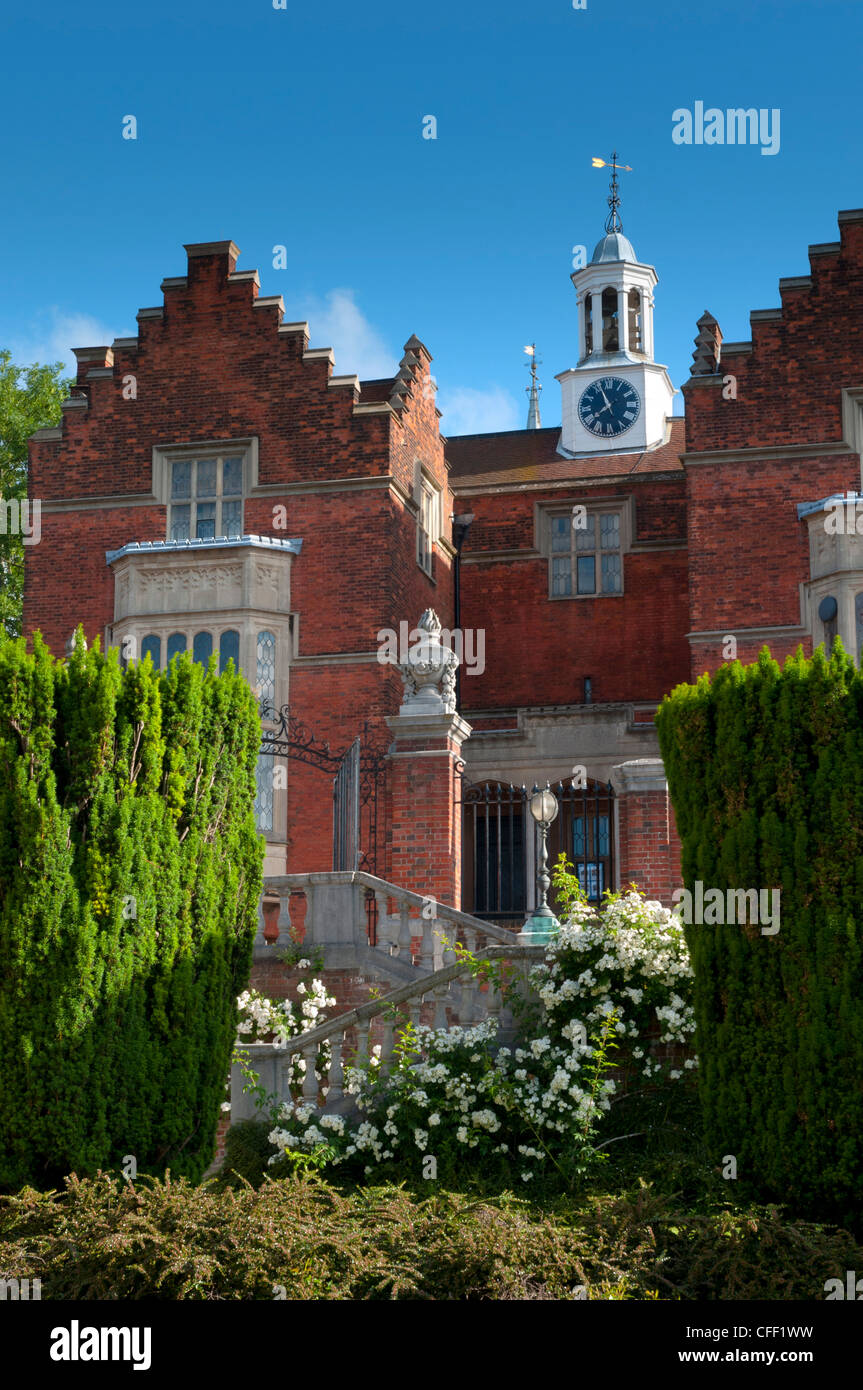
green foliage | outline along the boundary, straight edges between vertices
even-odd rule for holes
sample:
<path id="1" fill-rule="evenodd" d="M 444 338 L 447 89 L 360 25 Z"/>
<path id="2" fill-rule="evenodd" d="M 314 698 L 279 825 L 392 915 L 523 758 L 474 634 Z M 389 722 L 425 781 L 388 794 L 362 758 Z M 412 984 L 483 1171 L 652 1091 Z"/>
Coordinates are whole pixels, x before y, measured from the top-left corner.
<path id="1" fill-rule="evenodd" d="M 260 891 L 263 846 L 254 826 L 254 773 L 260 730 L 253 694 L 232 666 L 220 677 L 184 658 L 159 675 L 148 659 L 121 671 L 116 652 L 76 649 L 67 663 L 55 661 L 37 634 L 30 654 L 23 639 L 0 641 L 0 1045 L 4 1083 L 0 1095 L 0 1185 L 49 1184 L 72 1170 L 85 1173 L 135 1157 L 139 1171 L 201 1175 L 210 1159 L 235 1030 L 237 994 L 248 978 Z"/>
<path id="2" fill-rule="evenodd" d="M 57 425 L 61 418 L 60 403 L 66 397 L 69 381 L 62 378 L 63 364 L 59 362 L 49 365 L 35 364 L 26 368 L 15 365 L 8 350 L 0 350 L 0 498 L 7 500 L 27 497 L 27 440 L 36 429 Z M 12 636 L 20 634 L 23 587 L 24 549 L 22 535 L 8 531 L 0 534 L 0 631 Z"/>
<path id="3" fill-rule="evenodd" d="M 736 1156 L 741 1189 L 761 1199 L 782 1200 L 802 1214 L 848 1221 L 863 1203 L 863 925 L 863 678 L 837 641 L 829 661 L 820 648 L 809 661 L 799 652 L 780 668 L 765 649 L 753 665 L 729 664 L 668 696 L 657 714 L 657 727 L 681 840 L 683 877 L 688 890 L 699 880 L 708 888 L 781 889 L 781 920 L 776 935 L 763 935 L 758 925 L 692 925 L 685 928 L 695 971 L 696 1038 L 708 1144 L 717 1163 L 727 1154 Z"/>
<path id="4" fill-rule="evenodd" d="M 219 1184 L 234 1186 L 248 1183 L 255 1187 L 260 1185 L 268 1171 L 268 1158 L 273 1152 L 273 1147 L 268 1138 L 272 1125 L 269 1121 L 245 1120 L 231 1125 L 226 1134 L 224 1161 L 219 1171 Z"/>
<path id="5" fill-rule="evenodd" d="M 64 1191 L 41 1194 L 29 1189 L 0 1201 L 0 1278 L 41 1278 L 43 1300 L 106 1299 L 325 1299 L 522 1300 L 591 1298 L 616 1300 L 823 1299 L 825 1281 L 863 1266 L 863 1250 L 847 1232 L 784 1220 L 774 1209 L 686 1211 L 674 1197 L 644 1185 L 540 1206 L 506 1191 L 496 1198 L 440 1192 L 422 1196 L 388 1184 L 345 1193 L 311 1173 L 233 1190 L 189 1186 L 187 1181 L 145 1179 L 133 1184 L 102 1174 L 91 1180 L 67 1179 Z"/>

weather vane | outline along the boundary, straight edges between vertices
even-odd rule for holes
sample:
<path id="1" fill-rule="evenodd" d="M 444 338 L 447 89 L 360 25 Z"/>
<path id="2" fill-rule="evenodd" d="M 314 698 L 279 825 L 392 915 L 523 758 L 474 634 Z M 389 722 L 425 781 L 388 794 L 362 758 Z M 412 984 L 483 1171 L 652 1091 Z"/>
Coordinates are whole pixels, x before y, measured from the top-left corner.
<path id="1" fill-rule="evenodd" d="M 532 380 L 532 384 L 536 384 L 537 367 L 542 363 L 542 359 L 537 356 L 536 351 L 536 343 L 524 346 L 524 352 L 529 356 L 529 361 L 525 364 L 530 371 Z M 530 392 L 531 387 L 525 389 Z M 541 385 L 537 389 L 542 390 Z"/>
<path id="2" fill-rule="evenodd" d="M 610 167 L 612 171 L 610 185 L 610 195 L 607 201 L 610 209 L 605 224 L 605 233 L 622 232 L 622 224 L 619 214 L 620 198 L 618 189 L 617 170 L 632 171 L 631 166 L 617 164 L 617 154 L 615 150 L 611 156 L 611 160 L 607 161 L 596 157 L 592 157 L 592 168 Z"/>
<path id="3" fill-rule="evenodd" d="M 535 342 L 523 348 L 529 359 L 527 364 L 531 375 L 531 384 L 525 389 L 529 396 L 529 407 L 527 428 L 540 428 L 539 392 L 543 389 L 537 380 L 537 368 L 541 361 L 536 352 L 536 344 Z"/>

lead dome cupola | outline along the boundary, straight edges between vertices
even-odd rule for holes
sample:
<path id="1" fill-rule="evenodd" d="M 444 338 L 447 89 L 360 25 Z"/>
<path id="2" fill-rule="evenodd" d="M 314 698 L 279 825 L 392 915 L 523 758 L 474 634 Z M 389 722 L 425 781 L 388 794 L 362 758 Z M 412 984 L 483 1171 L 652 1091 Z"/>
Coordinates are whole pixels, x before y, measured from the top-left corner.
<path id="1" fill-rule="evenodd" d="M 612 231 L 605 234 L 595 247 L 590 264 L 596 264 L 610 262 L 625 262 L 638 263 L 633 247 L 628 238 L 619 231 Z"/>

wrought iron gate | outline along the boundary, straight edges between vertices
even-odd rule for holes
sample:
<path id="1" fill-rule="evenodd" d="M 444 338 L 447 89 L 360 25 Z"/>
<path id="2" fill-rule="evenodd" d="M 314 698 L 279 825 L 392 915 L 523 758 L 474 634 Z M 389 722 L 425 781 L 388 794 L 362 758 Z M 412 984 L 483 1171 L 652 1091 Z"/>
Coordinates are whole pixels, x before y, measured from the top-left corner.
<path id="1" fill-rule="evenodd" d="M 357 737 L 342 758 L 333 782 L 333 869 L 355 871 L 359 868 L 360 842 L 360 741 Z"/>
<path id="2" fill-rule="evenodd" d="M 537 859 L 538 830 L 528 808 L 528 788 L 493 782 L 465 785 L 462 793 L 463 823 L 463 909 L 478 917 L 509 924 L 524 919 L 532 896 L 529 890 Z M 571 863 L 590 900 L 599 904 L 606 890 L 615 887 L 613 797 L 612 783 L 593 782 L 582 788 L 561 780 L 551 786 L 559 805 L 558 816 L 549 829 L 548 860 L 551 868 L 562 851 Z"/>
<path id="3" fill-rule="evenodd" d="M 294 759 L 331 774 L 333 792 L 333 868 L 337 870 L 362 870 L 376 874 L 379 830 L 378 814 L 379 794 L 382 787 L 387 746 L 376 742 L 367 723 L 345 752 L 333 752 L 328 742 L 318 740 L 285 706 L 277 711 L 269 707 L 261 708 L 261 718 L 273 727 L 263 729 L 261 753 Z"/>

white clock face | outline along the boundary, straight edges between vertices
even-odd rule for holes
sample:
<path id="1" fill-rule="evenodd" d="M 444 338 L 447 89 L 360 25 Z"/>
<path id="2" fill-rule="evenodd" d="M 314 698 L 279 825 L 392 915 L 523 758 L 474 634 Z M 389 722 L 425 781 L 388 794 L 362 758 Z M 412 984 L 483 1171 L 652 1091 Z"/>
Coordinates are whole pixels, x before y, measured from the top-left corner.
<path id="1" fill-rule="evenodd" d="M 616 438 L 631 428 L 640 414 L 641 402 L 637 389 L 629 382 L 617 376 L 604 376 L 590 383 L 581 395 L 578 405 L 578 417 L 583 427 L 598 438 Z"/>

